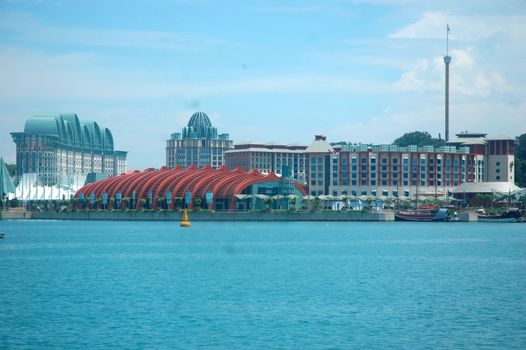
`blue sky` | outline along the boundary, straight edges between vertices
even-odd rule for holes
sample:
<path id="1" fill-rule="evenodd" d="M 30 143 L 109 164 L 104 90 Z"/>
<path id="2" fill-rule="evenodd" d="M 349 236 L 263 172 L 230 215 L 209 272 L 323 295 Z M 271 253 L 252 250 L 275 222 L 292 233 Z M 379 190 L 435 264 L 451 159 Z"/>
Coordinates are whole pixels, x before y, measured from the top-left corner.
<path id="1" fill-rule="evenodd" d="M 191 113 L 199 110 L 207 113 L 221 132 L 229 132 L 234 142 L 253 141 L 309 144 L 315 133 L 325 134 L 330 141 L 389 143 L 405 132 L 417 130 L 428 131 L 435 136 L 443 132 L 445 28 L 450 24 L 451 86 L 451 133 L 468 130 L 516 136 L 526 131 L 526 1 L 437 1 L 397 0 L 253 1 L 171 0 L 130 1 L 48 1 L 0 0 L 0 154 L 9 162 L 15 161 L 15 147 L 8 132 L 23 130 L 25 119 L 33 114 L 55 112 L 76 112 L 81 119 L 94 120 L 111 129 L 118 149 L 130 151 L 127 164 L 133 169 L 162 166 L 165 160 L 165 139 L 185 126 Z"/>

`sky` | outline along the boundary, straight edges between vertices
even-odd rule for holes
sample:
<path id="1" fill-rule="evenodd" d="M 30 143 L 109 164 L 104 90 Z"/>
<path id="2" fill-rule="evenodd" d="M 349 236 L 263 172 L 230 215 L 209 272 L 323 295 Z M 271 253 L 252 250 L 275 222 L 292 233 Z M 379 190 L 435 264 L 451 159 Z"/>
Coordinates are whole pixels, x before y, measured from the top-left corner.
<path id="1" fill-rule="evenodd" d="M 444 56 L 446 52 L 446 24 L 450 25 L 450 134 L 466 130 L 515 136 L 526 133 L 526 1 L 376 0 L 275 1 L 271 0 L 169 0 L 129 1 L 0 0 L 0 155 L 9 163 L 15 163 L 15 147 L 9 132 L 23 131 L 26 117 L 44 113 L 76 113 L 81 120 L 94 120 L 113 132 L 116 149 L 128 151 L 128 169 L 164 166 L 166 139 L 186 125 L 192 112 L 206 112 L 220 133 L 229 133 L 235 144 L 249 141 L 309 144 L 317 133 L 325 134 L 329 142 L 389 143 L 406 132 L 426 131 L 437 137 L 444 134 Z"/>

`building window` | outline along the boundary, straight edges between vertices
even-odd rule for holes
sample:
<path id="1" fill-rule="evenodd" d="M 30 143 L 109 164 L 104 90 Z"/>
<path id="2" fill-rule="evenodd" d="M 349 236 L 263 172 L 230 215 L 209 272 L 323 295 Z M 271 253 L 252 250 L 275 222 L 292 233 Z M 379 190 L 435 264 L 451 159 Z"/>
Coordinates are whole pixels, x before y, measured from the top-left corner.
<path id="1" fill-rule="evenodd" d="M 496 177 L 496 180 L 500 180 L 501 178 L 498 174 Z"/>
<path id="2" fill-rule="evenodd" d="M 497 168 L 499 165 L 500 167 L 500 163 L 498 160 L 496 163 Z"/>

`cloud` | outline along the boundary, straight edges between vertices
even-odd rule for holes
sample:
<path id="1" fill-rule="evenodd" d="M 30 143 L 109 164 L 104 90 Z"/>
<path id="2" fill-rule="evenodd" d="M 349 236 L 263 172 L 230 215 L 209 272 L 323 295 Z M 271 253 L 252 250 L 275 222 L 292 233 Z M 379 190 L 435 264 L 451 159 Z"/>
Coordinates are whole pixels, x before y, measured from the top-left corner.
<path id="1" fill-rule="evenodd" d="M 446 24 L 449 24 L 451 29 L 450 40 L 474 41 L 489 37 L 497 33 L 503 32 L 514 36 L 519 33 L 526 33 L 526 14 L 506 15 L 455 15 L 438 12 L 424 12 L 416 22 L 411 23 L 388 35 L 393 38 L 410 39 L 439 39 L 444 40 L 446 35 Z"/>

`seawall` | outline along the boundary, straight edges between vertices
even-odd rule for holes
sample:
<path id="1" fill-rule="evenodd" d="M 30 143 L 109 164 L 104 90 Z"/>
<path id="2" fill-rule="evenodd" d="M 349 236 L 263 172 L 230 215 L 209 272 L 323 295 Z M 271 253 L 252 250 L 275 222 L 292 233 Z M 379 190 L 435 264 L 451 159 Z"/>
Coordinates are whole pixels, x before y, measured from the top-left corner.
<path id="1" fill-rule="evenodd" d="M 217 212 L 212 213 L 208 212 L 189 212 L 190 221 L 394 221 L 394 213 L 392 212 L 320 212 L 313 213 L 299 212 L 275 213 Z M 80 211 L 71 212 L 67 211 L 63 212 L 44 211 L 24 212 L 6 211 L 2 213 L 2 219 L 14 219 L 67 220 L 124 220 L 131 221 L 135 220 L 140 221 L 180 221 L 182 217 L 182 212 L 160 211 Z"/>

